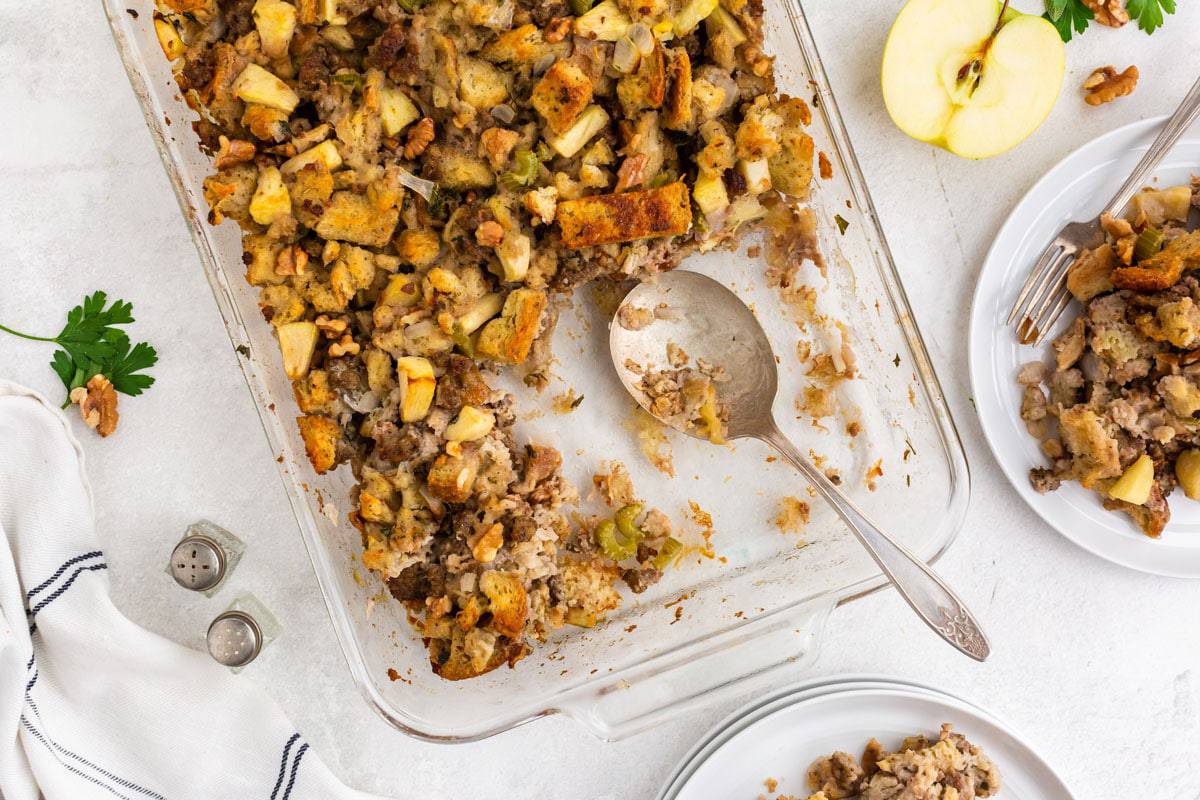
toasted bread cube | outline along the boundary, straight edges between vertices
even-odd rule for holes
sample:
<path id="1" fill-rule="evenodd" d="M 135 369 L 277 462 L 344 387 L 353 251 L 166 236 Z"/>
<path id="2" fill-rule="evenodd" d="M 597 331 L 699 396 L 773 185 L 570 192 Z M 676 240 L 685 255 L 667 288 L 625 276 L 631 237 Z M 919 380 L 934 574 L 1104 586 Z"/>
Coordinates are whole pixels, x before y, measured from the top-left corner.
<path id="1" fill-rule="evenodd" d="M 283 183 L 281 173 L 277 167 L 272 166 L 260 170 L 257 187 L 249 205 L 249 212 L 254 221 L 262 225 L 269 225 L 279 218 L 291 214 L 291 200 L 287 189 Z"/>
<path id="2" fill-rule="evenodd" d="M 210 221 L 214 224 L 218 224 L 226 217 L 241 223 L 249 223 L 249 204 L 257 185 L 258 175 L 257 167 L 250 163 L 240 163 L 209 176 L 203 182 L 204 197 L 211 207 Z"/>
<path id="3" fill-rule="evenodd" d="M 293 393 L 300 410 L 306 414 L 317 414 L 330 411 L 338 396 L 329 382 L 326 370 L 312 370 L 303 378 L 293 382 Z"/>
<path id="4" fill-rule="evenodd" d="M 532 105 L 542 116 L 553 133 L 561 133 L 568 129 L 583 110 L 590 104 L 593 94 L 591 79 L 577 66 L 569 61 L 558 61 L 550 67 L 535 86 L 531 98 Z"/>
<path id="5" fill-rule="evenodd" d="M 384 133 L 390 137 L 394 137 L 410 124 L 420 118 L 420 112 L 410 98 L 401 89 L 389 84 L 379 88 L 379 111 Z"/>
<path id="6" fill-rule="evenodd" d="M 1200 231 L 1192 231 L 1169 241 L 1162 251 L 1151 257 L 1143 260 L 1136 267 L 1119 267 L 1112 272 L 1112 282 L 1116 287 L 1141 292 L 1161 291 L 1169 288 L 1179 281 L 1184 271 L 1200 267 Z"/>
<path id="7" fill-rule="evenodd" d="M 679 235 L 689 231 L 692 219 L 690 199 L 687 185 L 681 181 L 655 189 L 604 195 L 598 195 L 560 202 L 557 208 L 557 218 L 564 244 L 572 249 L 605 244 L 626 242 L 644 238 Z"/>
<path id="8" fill-rule="evenodd" d="M 663 128 L 671 130 L 688 130 L 694 119 L 692 104 L 692 75 L 690 58 L 682 47 L 670 50 L 667 62 L 667 87 L 660 119 Z"/>
<path id="9" fill-rule="evenodd" d="M 382 350 L 372 348 L 367 350 L 364 355 L 364 360 L 367 372 L 367 380 L 369 388 L 379 396 L 384 397 L 395 384 L 392 360 L 389 354 Z"/>
<path id="10" fill-rule="evenodd" d="M 486 61 L 466 56 L 459 56 L 458 66 L 460 78 L 459 95 L 462 100 L 479 110 L 487 110 L 503 102 L 508 98 L 509 92 L 504 73 Z"/>
<path id="11" fill-rule="evenodd" d="M 456 419 L 448 425 L 445 431 L 445 438 L 449 441 L 477 441 L 491 432 L 495 425 L 495 417 L 493 413 L 486 410 L 482 410 L 470 405 L 465 405 L 460 411 Z"/>
<path id="12" fill-rule="evenodd" d="M 773 187 L 785 194 L 803 199 L 809 195 L 813 172 L 814 141 L 801 129 L 812 116 L 805 103 L 796 97 L 779 104 L 777 110 L 783 121 L 779 142 L 781 149 L 768 159 Z"/>
<path id="13" fill-rule="evenodd" d="M 253 7 L 252 14 L 260 39 L 263 52 L 270 58 L 277 59 L 285 57 L 288 53 L 289 46 L 297 26 L 297 10 L 295 6 L 282 0 L 257 0 Z"/>
<path id="14" fill-rule="evenodd" d="M 304 299 L 292 286 L 285 284 L 267 286 L 260 294 L 259 306 L 267 320 L 276 327 L 295 321 L 303 315 L 307 307 Z"/>
<path id="15" fill-rule="evenodd" d="M 399 219 L 399 209 L 393 207 L 381 211 L 364 195 L 349 191 L 338 191 L 333 194 L 329 205 L 315 227 L 317 234 L 324 238 L 347 241 L 366 246 L 382 247 L 388 243 Z"/>
<path id="16" fill-rule="evenodd" d="M 158 41 L 163 52 L 168 61 L 175 61 L 184 55 L 186 47 L 172 21 L 163 16 L 160 12 L 155 11 L 153 15 L 153 24 Z"/>
<path id="17" fill-rule="evenodd" d="M 569 158 L 573 156 L 589 142 L 609 121 L 609 115 L 604 109 L 597 105 L 593 105 L 584 110 L 576 119 L 569 129 L 559 135 L 547 138 L 547 143 L 562 156 Z"/>
<path id="18" fill-rule="evenodd" d="M 383 499 L 379 498 L 365 490 L 359 492 L 360 514 L 363 519 L 368 521 L 386 525 L 392 523 L 395 518 L 394 512 Z"/>
<path id="19" fill-rule="evenodd" d="M 432 145 L 426 152 L 426 160 L 436 181 L 445 189 L 456 191 L 471 189 L 491 188 L 495 182 L 495 174 L 486 160 L 460 151 Z"/>
<path id="20" fill-rule="evenodd" d="M 1067 286 L 1072 295 L 1081 302 L 1085 302 L 1114 288 L 1112 281 L 1112 273 L 1117 264 L 1116 252 L 1112 246 L 1106 243 L 1097 248 L 1083 251 L 1070 266 L 1067 276 Z"/>
<path id="21" fill-rule="evenodd" d="M 289 379 L 296 380 L 308 373 L 319 334 L 319 330 L 313 322 L 293 322 L 277 327 L 277 334 L 286 374 Z"/>
<path id="22" fill-rule="evenodd" d="M 492 626 L 498 633 L 513 638 L 519 637 L 523 631 L 528 611 L 528 598 L 520 576 L 515 573 L 492 571 L 483 572 L 480 581 L 480 589 L 488 598 L 493 619 Z"/>
<path id="23" fill-rule="evenodd" d="M 304 167 L 312 163 L 321 163 L 327 171 L 332 172 L 339 168 L 344 163 L 334 141 L 330 140 L 316 145 L 286 161 L 280 168 L 282 174 L 286 176 L 296 173 Z"/>
<path id="24" fill-rule="evenodd" d="M 342 431 L 336 422 L 329 417 L 321 415 L 305 415 L 297 420 L 308 458 L 317 474 L 324 474 L 337 465 L 337 445 L 342 435 Z"/>
<path id="25" fill-rule="evenodd" d="M 435 460 L 428 471 L 427 482 L 430 493 L 435 497 L 449 503 L 462 503 L 470 499 L 474 482 L 478 472 L 479 458 L 477 454 L 467 452 L 456 457 L 443 452 Z"/>
<path id="26" fill-rule="evenodd" d="M 421 420 L 427 415 L 436 390 L 436 383 L 431 362 L 424 357 L 406 356 L 397 360 L 397 373 L 400 387 L 401 417 L 402 422 L 411 422 Z"/>
<path id="27" fill-rule="evenodd" d="M 244 260 L 247 265 L 246 280 L 250 285 L 261 286 L 278 284 L 285 281 L 287 277 L 278 275 L 275 271 L 275 266 L 278 255 L 284 245 L 280 242 L 273 242 L 265 236 L 257 235 L 245 235 L 243 239 Z"/>
<path id="28" fill-rule="evenodd" d="M 667 79 L 667 69 L 665 57 L 665 50 L 656 39 L 652 52 L 642 58 L 637 70 L 633 74 L 622 77 L 618 82 L 617 95 L 626 116 L 633 117 L 641 110 L 649 108 L 656 109 L 662 106 L 666 97 Z"/>
<path id="29" fill-rule="evenodd" d="M 526 24 L 504 33 L 483 48 L 478 54 L 483 58 L 494 63 L 532 63 L 553 50 L 545 41 L 540 30 L 534 24 Z"/>
<path id="30" fill-rule="evenodd" d="M 279 143 L 284 141 L 288 138 L 290 129 L 287 124 L 289 117 L 288 112 L 266 106 L 251 104 L 247 104 L 240 123 L 258 139 L 270 142 Z"/>
<path id="31" fill-rule="evenodd" d="M 420 229 L 406 229 L 397 236 L 395 244 L 397 254 L 403 262 L 419 267 L 428 266 L 436 261 L 441 251 L 441 239 L 436 231 L 426 228 Z"/>
<path id="32" fill-rule="evenodd" d="M 545 292 L 531 289 L 517 289 L 510 293 L 505 302 L 500 318 L 493 320 L 483 327 L 475 350 L 479 356 L 503 363 L 518 364 L 524 361 L 537 334 L 547 300 Z"/>
<path id="33" fill-rule="evenodd" d="M 256 64 L 249 63 L 235 80 L 232 88 L 235 96 L 244 101 L 274 108 L 291 113 L 299 102 L 299 97 L 289 86 L 272 73 Z"/>

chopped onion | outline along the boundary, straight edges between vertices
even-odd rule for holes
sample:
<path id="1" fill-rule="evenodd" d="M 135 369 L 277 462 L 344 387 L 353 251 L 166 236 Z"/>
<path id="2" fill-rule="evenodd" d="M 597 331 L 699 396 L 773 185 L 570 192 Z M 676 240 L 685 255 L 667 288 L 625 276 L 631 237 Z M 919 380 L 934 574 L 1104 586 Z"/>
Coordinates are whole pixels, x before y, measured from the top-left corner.
<path id="1" fill-rule="evenodd" d="M 655 43 L 655 38 L 653 32 L 650 27 L 643 23 L 639 22 L 632 25 L 628 31 L 627 35 L 636 47 L 640 55 L 647 56 L 654 51 Z"/>
<path id="2" fill-rule="evenodd" d="M 423 197 L 427 203 L 432 203 L 438 186 L 433 182 L 419 177 L 398 166 L 399 178 L 400 183 Z"/>
<path id="3" fill-rule="evenodd" d="M 341 396 L 346 405 L 358 413 L 366 414 L 380 407 L 381 402 L 377 395 L 371 391 L 359 393 L 343 392 Z"/>
<path id="4" fill-rule="evenodd" d="M 626 74 L 631 74 L 636 70 L 641 56 L 635 44 L 627 35 L 616 41 L 612 59 L 612 66 L 616 71 Z"/>
<path id="5" fill-rule="evenodd" d="M 557 60 L 558 56 L 552 53 L 548 53 L 539 59 L 535 64 L 533 68 L 533 74 L 540 75 L 546 72 L 554 63 Z"/>
<path id="6" fill-rule="evenodd" d="M 502 123 L 506 124 L 510 123 L 515 119 L 516 113 L 512 107 L 506 104 L 501 104 L 493 107 L 490 111 L 492 116 Z"/>

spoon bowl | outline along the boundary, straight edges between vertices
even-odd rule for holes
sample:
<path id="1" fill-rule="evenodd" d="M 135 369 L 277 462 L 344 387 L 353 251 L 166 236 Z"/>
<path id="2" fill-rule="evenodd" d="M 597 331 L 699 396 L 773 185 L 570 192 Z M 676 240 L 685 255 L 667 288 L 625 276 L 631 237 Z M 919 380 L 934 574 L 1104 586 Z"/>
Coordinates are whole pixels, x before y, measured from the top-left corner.
<path id="1" fill-rule="evenodd" d="M 756 438 L 776 449 L 838 513 L 911 607 L 942 638 L 963 653 L 981 662 L 991 653 L 985 634 L 961 600 L 929 567 L 865 516 L 779 429 L 772 411 L 778 387 L 777 361 L 769 341 L 753 312 L 731 290 L 707 276 L 679 269 L 658 276 L 657 282 L 640 284 L 625 297 L 610 328 L 610 354 L 621 382 L 642 408 L 666 424 L 693 437 L 707 439 L 707 429 L 659 417 L 639 385 L 644 372 L 666 366 L 668 345 L 673 344 L 687 353 L 692 364 L 702 361 L 725 370 L 728 379 L 713 383 L 726 415 L 727 439 Z M 647 313 L 652 315 L 650 324 L 634 326 L 622 320 L 646 318 Z"/>

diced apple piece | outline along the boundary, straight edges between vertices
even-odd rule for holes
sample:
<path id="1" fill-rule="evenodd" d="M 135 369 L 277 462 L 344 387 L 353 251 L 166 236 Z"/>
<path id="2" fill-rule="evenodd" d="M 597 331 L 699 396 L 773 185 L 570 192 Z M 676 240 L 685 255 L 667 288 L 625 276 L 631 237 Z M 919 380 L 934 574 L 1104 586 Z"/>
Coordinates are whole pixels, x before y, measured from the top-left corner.
<path id="1" fill-rule="evenodd" d="M 394 137 L 410 124 L 419 118 L 421 114 L 410 98 L 400 89 L 391 85 L 385 85 L 379 89 L 379 109 L 384 133 L 390 137 Z"/>
<path id="2" fill-rule="evenodd" d="M 280 170 L 273 166 L 262 170 L 259 175 L 258 184 L 249 206 L 249 212 L 254 221 L 262 225 L 270 225 L 278 218 L 291 213 L 291 202 L 289 193 L 282 180 Z"/>
<path id="3" fill-rule="evenodd" d="M 729 206 L 728 194 L 721 176 L 711 174 L 704 174 L 697 178 L 693 189 L 692 196 L 700 210 L 706 217 L 723 210 Z"/>
<path id="4" fill-rule="evenodd" d="M 246 102 L 261 105 L 291 113 L 299 103 L 299 97 L 288 85 L 272 73 L 256 64 L 250 63 L 236 78 L 233 85 L 233 93 L 240 99 Z"/>
<path id="5" fill-rule="evenodd" d="M 528 272 L 531 255 L 531 242 L 528 236 L 510 231 L 505 234 L 501 244 L 495 249 L 502 266 L 505 282 L 514 282 L 523 280 Z"/>
<path id="6" fill-rule="evenodd" d="M 1109 497 L 1135 505 L 1144 505 L 1149 498 L 1154 478 L 1154 467 L 1152 459 L 1147 455 L 1143 454 L 1131 465 L 1121 475 L 1108 491 Z"/>
<path id="7" fill-rule="evenodd" d="M 491 432 L 495 424 L 495 418 L 492 412 L 480 409 L 466 404 L 461 410 L 455 420 L 449 424 L 445 430 L 445 438 L 449 441 L 477 441 Z"/>
<path id="8" fill-rule="evenodd" d="M 1130 202 L 1130 208 L 1133 220 L 1143 215 L 1147 224 L 1158 227 L 1167 221 L 1186 222 L 1191 209 L 1192 193 L 1191 186 L 1181 185 L 1160 190 L 1144 190 L 1134 195 Z"/>
<path id="9" fill-rule="evenodd" d="M 966 158 L 987 158 L 1010 149 L 1036 130 L 1051 110 L 1061 88 L 1065 66 L 1064 44 L 1054 26 L 1044 18 L 1013 12 L 1001 19 L 1001 3 L 997 0 L 910 0 L 898 15 L 886 42 L 882 63 L 882 90 L 886 106 L 895 124 L 909 136 L 944 148 Z M 995 38 L 985 46 L 995 30 Z"/>
<path id="10" fill-rule="evenodd" d="M 173 23 L 163 15 L 156 11 L 153 16 L 154 29 L 161 48 L 166 58 L 170 61 L 174 61 L 182 57 L 186 49 L 185 45 Z"/>
<path id="11" fill-rule="evenodd" d="M 468 335 L 479 329 L 482 325 L 497 315 L 502 310 L 504 303 L 504 296 L 497 292 L 486 294 L 461 316 L 455 321 L 455 327 L 465 335 Z"/>
<path id="12" fill-rule="evenodd" d="M 294 322 L 279 326 L 277 330 L 278 340 L 282 354 L 286 374 L 289 379 L 296 380 L 306 375 L 309 370 L 319 333 L 317 326 L 311 322 Z"/>
<path id="13" fill-rule="evenodd" d="M 595 40 L 615 42 L 625 35 L 632 24 L 632 20 L 614 0 L 603 0 L 575 20 L 575 34 L 584 38 Z"/>
<path id="14" fill-rule="evenodd" d="M 435 394 L 436 384 L 431 362 L 426 357 L 406 356 L 398 359 L 397 368 L 400 389 L 401 415 L 402 422 L 411 422 L 423 419 L 427 414 Z"/>
<path id="15" fill-rule="evenodd" d="M 318 16 L 321 22 L 329 25 L 340 26 L 345 26 L 349 21 L 347 17 L 340 13 L 338 6 L 338 0 L 317 0 L 318 12 Z"/>
<path id="16" fill-rule="evenodd" d="M 318 144 L 286 161 L 280 168 L 281 174 L 286 175 L 294 174 L 304 167 L 311 163 L 321 163 L 331 172 L 340 167 L 343 162 L 340 154 L 334 142 L 330 140 Z"/>
<path id="17" fill-rule="evenodd" d="M 1176 460 L 1175 467 L 1176 477 L 1186 496 L 1192 500 L 1200 500 L 1200 449 L 1189 449 L 1181 453 Z"/>
<path id="18" fill-rule="evenodd" d="M 746 41 L 747 37 L 737 20 L 727 11 L 722 7 L 718 5 L 706 19 L 706 25 L 711 37 L 714 31 L 722 30 L 727 32 L 734 47 L 738 46 Z"/>
<path id="19" fill-rule="evenodd" d="M 743 159 L 738 161 L 736 167 L 746 182 L 748 191 L 753 194 L 760 194 L 770 189 L 772 185 L 768 160 L 763 157 L 762 159 L 750 160 Z"/>
<path id="20" fill-rule="evenodd" d="M 270 58 L 277 59 L 285 57 L 288 53 L 289 46 L 297 26 L 297 10 L 295 6 L 282 0 L 257 0 L 252 10 L 252 14 L 260 39 L 263 52 Z"/>
<path id="21" fill-rule="evenodd" d="M 597 105 L 593 105 L 582 111 L 571 126 L 560 135 L 548 138 L 547 143 L 562 156 L 568 158 L 572 157 L 590 141 L 609 122 L 609 115 L 604 109 Z"/>
<path id="22" fill-rule="evenodd" d="M 718 8 L 719 4 L 718 0 L 689 0 L 676 16 L 673 22 L 673 31 L 676 36 L 685 36 L 695 29 L 698 25 Z"/>

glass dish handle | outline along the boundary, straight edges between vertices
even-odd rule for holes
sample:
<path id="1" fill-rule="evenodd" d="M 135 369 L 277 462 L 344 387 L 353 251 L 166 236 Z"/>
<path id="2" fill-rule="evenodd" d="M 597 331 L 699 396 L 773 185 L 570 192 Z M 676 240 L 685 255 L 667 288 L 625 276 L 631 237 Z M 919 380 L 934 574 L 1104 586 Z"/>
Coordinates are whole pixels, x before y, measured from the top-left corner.
<path id="1" fill-rule="evenodd" d="M 662 724 L 700 706 L 708 706 L 765 686 L 768 680 L 773 687 L 796 678 L 815 660 L 822 630 L 836 602 L 824 598 L 768 615 L 754 623 L 719 633 L 704 640 L 691 643 L 609 676 L 602 684 L 582 686 L 577 694 L 558 704 L 557 710 L 577 720 L 601 739 L 615 741 Z M 779 672 L 785 669 L 792 674 L 781 678 Z"/>

